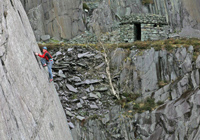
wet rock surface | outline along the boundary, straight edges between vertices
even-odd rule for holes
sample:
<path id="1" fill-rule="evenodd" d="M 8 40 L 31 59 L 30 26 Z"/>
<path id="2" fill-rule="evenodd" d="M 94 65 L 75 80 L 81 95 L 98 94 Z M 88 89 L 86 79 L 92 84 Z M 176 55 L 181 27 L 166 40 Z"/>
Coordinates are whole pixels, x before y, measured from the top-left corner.
<path id="1" fill-rule="evenodd" d="M 59 94 L 62 104 L 67 116 L 70 128 L 72 132 L 73 138 L 78 140 L 85 139 L 93 140 L 94 138 L 98 140 L 118 140 L 123 139 L 127 140 L 131 139 L 158 140 L 162 139 L 165 140 L 177 138 L 182 139 L 198 139 L 200 136 L 198 133 L 199 126 L 194 124 L 198 124 L 199 117 L 198 112 L 200 111 L 198 107 L 199 105 L 199 69 L 197 69 L 199 64 L 199 58 L 193 61 L 193 47 L 185 48 L 183 47 L 175 49 L 170 53 L 164 50 L 156 51 L 153 49 L 141 51 L 133 48 L 129 51 L 122 49 L 117 49 L 109 53 L 111 62 L 111 74 L 115 88 L 120 94 L 121 99 L 123 103 L 119 104 L 111 94 L 105 70 L 104 60 L 100 52 L 89 47 L 82 47 L 78 47 L 56 49 L 52 50 L 55 60 L 55 64 L 53 68 L 55 85 Z M 137 104 L 142 105 L 149 97 L 154 100 L 155 108 L 139 111 Z M 131 95 L 135 95 L 140 94 L 136 99 L 130 99 Z M 60 77 L 58 73 L 61 70 L 66 77 Z M 77 57 L 91 54 L 95 54 L 87 57 Z M 103 65 L 97 69 L 95 69 L 98 65 Z M 162 102 L 160 106 L 159 102 Z M 128 92 L 129 96 L 126 95 Z"/>

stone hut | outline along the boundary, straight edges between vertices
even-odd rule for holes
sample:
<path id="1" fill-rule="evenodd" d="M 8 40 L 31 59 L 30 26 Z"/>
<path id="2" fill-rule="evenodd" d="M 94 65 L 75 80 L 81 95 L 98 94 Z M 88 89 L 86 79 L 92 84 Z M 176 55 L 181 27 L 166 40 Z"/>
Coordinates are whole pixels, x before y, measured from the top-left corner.
<path id="1" fill-rule="evenodd" d="M 133 42 L 137 40 L 145 41 L 148 40 L 160 40 L 168 38 L 169 28 L 168 24 L 166 20 L 166 17 L 158 15 L 152 14 L 154 15 L 146 14 L 137 14 L 139 15 L 133 14 L 135 15 L 126 16 L 121 19 L 120 28 L 121 43 L 122 42 Z"/>

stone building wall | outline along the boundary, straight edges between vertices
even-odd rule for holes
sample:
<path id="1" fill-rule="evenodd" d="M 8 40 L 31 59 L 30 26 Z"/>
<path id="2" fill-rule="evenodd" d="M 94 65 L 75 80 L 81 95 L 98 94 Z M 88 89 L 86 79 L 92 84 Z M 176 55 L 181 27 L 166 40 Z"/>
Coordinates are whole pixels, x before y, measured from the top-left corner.
<path id="1" fill-rule="evenodd" d="M 168 30 L 169 26 L 165 25 L 159 26 L 154 27 L 155 24 L 141 24 L 141 41 L 154 40 L 158 40 L 167 39 L 168 35 Z M 136 37 L 137 31 L 136 33 L 136 28 L 135 24 L 125 24 L 120 26 L 120 34 L 121 42 L 133 42 L 137 40 Z"/>
<path id="2" fill-rule="evenodd" d="M 159 26 L 159 24 L 157 27 L 157 24 L 155 28 L 154 26 L 156 25 L 152 24 L 141 24 L 141 41 L 152 40 L 158 40 L 167 39 L 168 35 L 168 31 L 167 31 L 169 27 L 167 25 L 163 25 Z"/>
<path id="3" fill-rule="evenodd" d="M 134 33 L 135 27 L 134 23 L 133 25 L 127 24 L 123 24 L 125 25 L 121 25 L 120 28 L 120 36 L 121 42 L 134 42 L 135 40 L 135 34 Z"/>

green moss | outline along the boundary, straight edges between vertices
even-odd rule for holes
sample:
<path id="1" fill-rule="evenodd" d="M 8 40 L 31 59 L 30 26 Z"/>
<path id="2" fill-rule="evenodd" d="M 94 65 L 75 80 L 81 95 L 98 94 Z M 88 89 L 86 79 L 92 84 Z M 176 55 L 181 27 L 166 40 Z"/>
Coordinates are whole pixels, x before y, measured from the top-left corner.
<path id="1" fill-rule="evenodd" d="M 78 113 L 82 116 L 87 116 L 88 114 L 89 113 L 85 111 L 81 111 Z"/>
<path id="2" fill-rule="evenodd" d="M 136 41 L 132 43 L 128 43 L 110 44 L 104 44 L 105 49 L 110 52 L 113 50 L 117 48 L 121 48 L 126 49 L 127 53 L 128 52 L 131 50 L 132 46 L 136 46 L 133 48 L 140 50 L 140 54 L 139 52 L 138 55 L 142 55 L 143 54 L 143 50 L 154 48 L 156 51 L 163 50 L 167 50 L 168 52 L 172 52 L 174 49 L 182 46 L 188 48 L 191 44 L 194 48 L 194 53 L 193 60 L 194 62 L 199 54 L 198 52 L 200 52 L 200 40 L 198 39 L 193 38 L 189 39 L 182 38 L 180 39 L 172 39 L 153 41 Z M 52 40 L 52 39 L 47 43 L 40 43 L 38 44 L 41 49 L 43 46 L 47 46 L 49 50 L 50 49 L 64 47 L 72 47 L 76 46 L 85 47 L 90 47 L 100 51 L 102 51 L 102 48 L 100 44 L 99 43 L 93 44 L 90 43 L 86 44 L 66 44 L 66 42 L 62 42 L 61 44 L 58 40 Z"/>
<path id="3" fill-rule="evenodd" d="M 138 52 L 137 56 L 142 56 L 144 53 L 144 51 L 139 51 L 141 52 Z"/>
<path id="4" fill-rule="evenodd" d="M 150 106 L 146 106 L 146 105 L 142 107 L 142 110 L 148 111 L 152 111 L 152 108 Z"/>
<path id="5" fill-rule="evenodd" d="M 166 81 L 159 81 L 158 85 L 159 87 L 160 88 L 161 88 L 168 84 L 168 82 Z"/>
<path id="6" fill-rule="evenodd" d="M 200 54 L 199 52 L 194 52 L 193 56 L 192 60 L 193 58 L 193 61 L 196 61 L 197 58 Z"/>
<path id="7" fill-rule="evenodd" d="M 54 43 L 58 44 L 60 41 L 59 40 L 51 39 L 49 41 L 50 43 Z"/>
<path id="8" fill-rule="evenodd" d="M 151 111 L 156 107 L 155 99 L 151 98 L 147 98 L 145 102 L 144 103 L 140 102 L 142 103 L 134 103 L 133 108 L 135 111 L 135 112 L 140 113 L 144 112 L 142 111 L 148 111 L 146 110 Z"/>
<path id="9" fill-rule="evenodd" d="M 191 44 L 198 53 L 200 51 L 198 50 L 200 46 L 200 40 L 198 39 L 193 38 L 189 39 L 182 38 L 180 39 L 169 39 L 165 40 L 151 41 L 136 41 L 131 44 L 135 46 L 136 46 L 137 49 L 150 49 L 151 47 L 155 49 L 156 51 L 166 49 L 164 50 L 171 51 L 175 48 L 183 46 L 187 48 L 188 48 Z"/>
<path id="10" fill-rule="evenodd" d="M 77 95 L 75 94 L 73 94 L 72 99 L 77 99 Z"/>
<path id="11" fill-rule="evenodd" d="M 83 23 L 86 24 L 86 18 L 84 17 L 85 18 L 81 18 L 83 19 Z"/>
<path id="12" fill-rule="evenodd" d="M 131 43 L 121 43 L 117 45 L 112 45 L 112 47 L 116 47 L 114 46 L 121 48 L 127 49 L 132 47 L 134 45 Z"/>
<path id="13" fill-rule="evenodd" d="M 83 3 L 83 9 L 87 9 L 89 12 L 89 8 L 87 4 L 85 3 Z"/>
<path id="14" fill-rule="evenodd" d="M 155 105 L 155 99 L 151 98 L 147 98 L 146 102 L 145 102 L 143 107 L 142 105 L 142 110 L 146 110 L 153 111 L 151 110 L 155 107 L 156 103 Z"/>

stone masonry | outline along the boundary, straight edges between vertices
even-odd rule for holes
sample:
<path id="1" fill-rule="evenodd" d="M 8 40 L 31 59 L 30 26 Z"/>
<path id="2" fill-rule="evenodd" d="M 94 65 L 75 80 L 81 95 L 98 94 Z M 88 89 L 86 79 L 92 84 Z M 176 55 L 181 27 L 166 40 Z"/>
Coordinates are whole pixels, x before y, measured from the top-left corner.
<path id="1" fill-rule="evenodd" d="M 120 34 L 121 42 L 133 42 L 137 40 L 145 41 L 148 40 L 155 40 L 166 39 L 168 36 L 168 26 L 166 20 L 167 19 L 163 16 L 157 15 L 139 14 L 133 14 L 135 15 L 127 16 L 123 17 L 120 24 Z M 138 40 L 138 35 L 140 36 Z M 139 28 L 138 26 L 139 24 Z"/>
<path id="2" fill-rule="evenodd" d="M 168 36 L 168 26 L 161 26 L 153 24 L 141 24 L 141 41 L 152 40 L 157 40 L 166 39 Z M 157 27 L 154 27 L 155 26 Z"/>

